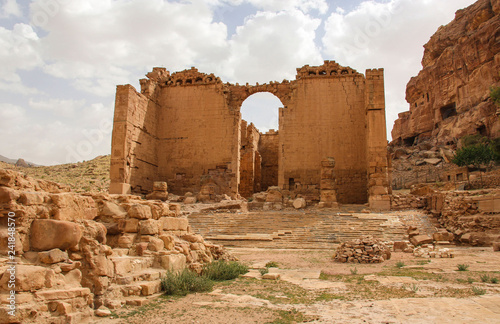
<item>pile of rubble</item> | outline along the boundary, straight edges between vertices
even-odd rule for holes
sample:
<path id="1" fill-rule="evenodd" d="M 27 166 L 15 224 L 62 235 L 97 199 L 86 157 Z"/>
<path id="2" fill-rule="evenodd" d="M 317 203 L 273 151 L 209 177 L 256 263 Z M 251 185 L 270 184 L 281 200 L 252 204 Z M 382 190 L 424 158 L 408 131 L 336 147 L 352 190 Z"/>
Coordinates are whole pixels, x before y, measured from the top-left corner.
<path id="1" fill-rule="evenodd" d="M 0 169 L 0 287 L 3 292 L 15 291 L 16 304 L 15 317 L 8 314 L 9 294 L 0 294 L 0 317 L 10 323 L 74 323 L 88 320 L 95 316 L 110 315 L 109 309 L 115 309 L 125 305 L 141 305 L 146 302 L 146 297 L 161 292 L 161 277 L 169 270 L 180 270 L 187 267 L 200 272 L 203 264 L 218 259 L 232 259 L 220 246 L 211 244 L 192 232 L 187 219 L 180 216 L 180 205 L 156 200 L 144 200 L 137 196 L 126 195 L 82 194 L 73 193 L 66 187 L 52 182 L 32 179 L 13 171 Z M 15 262 L 15 276 L 10 272 L 12 265 L 8 262 Z"/>
<path id="2" fill-rule="evenodd" d="M 382 240 L 367 235 L 366 237 L 342 243 L 337 249 L 336 253 L 333 257 L 335 262 L 350 263 L 380 263 L 390 259 L 391 255 L 391 251 Z"/>

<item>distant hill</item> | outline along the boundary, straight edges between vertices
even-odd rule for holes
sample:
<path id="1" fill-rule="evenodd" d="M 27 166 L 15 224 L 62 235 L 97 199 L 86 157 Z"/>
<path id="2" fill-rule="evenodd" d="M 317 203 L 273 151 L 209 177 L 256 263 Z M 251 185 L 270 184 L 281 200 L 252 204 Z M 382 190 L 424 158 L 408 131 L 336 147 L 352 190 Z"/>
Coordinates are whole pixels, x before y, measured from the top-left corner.
<path id="1" fill-rule="evenodd" d="M 17 160 L 8 158 L 4 156 L 0 155 L 0 161 L 3 162 L 11 164 L 15 164 Z"/>
<path id="2" fill-rule="evenodd" d="M 74 192 L 108 192 L 109 184 L 110 155 L 105 156 L 101 156 L 89 161 L 50 166 L 21 167 L 15 166 L 16 160 L 14 160 L 14 164 L 2 162 L 0 162 L 0 168 L 15 170 L 37 179 L 41 179 L 48 180 L 63 184 L 69 185 Z"/>
<path id="3" fill-rule="evenodd" d="M 3 162 L 16 165 L 15 164 L 21 161 L 20 165 L 23 166 L 33 167 L 34 166 L 40 166 L 32 162 L 26 161 L 23 159 L 22 158 L 18 159 L 11 159 L 4 156 L 0 155 L 0 161 Z"/>

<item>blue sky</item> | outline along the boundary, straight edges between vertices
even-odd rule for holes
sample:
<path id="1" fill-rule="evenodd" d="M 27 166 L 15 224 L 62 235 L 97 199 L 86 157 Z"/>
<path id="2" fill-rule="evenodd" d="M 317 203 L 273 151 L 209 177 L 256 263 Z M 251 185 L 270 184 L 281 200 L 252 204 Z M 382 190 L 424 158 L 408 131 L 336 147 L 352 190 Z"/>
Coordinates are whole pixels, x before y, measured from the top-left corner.
<path id="1" fill-rule="evenodd" d="M 0 154 L 12 158 L 22 158 L 40 164 L 48 165 L 88 160 L 96 156 L 110 153 L 111 131 L 116 85 L 129 83 L 139 88 L 138 80 L 156 66 L 162 66 L 173 72 L 196 66 L 201 71 L 218 75 L 225 82 L 254 84 L 295 78 L 295 69 L 304 65 L 320 65 L 325 60 L 333 60 L 364 73 L 367 68 L 385 68 L 387 121 L 389 134 L 397 114 L 409 109 L 405 99 L 405 85 L 421 68 L 423 46 L 438 27 L 452 21 L 456 10 L 469 6 L 473 0 L 381 0 L 377 1 L 273 0 L 38 0 L 29 1 L 0 0 L 0 139 Z M 245 100 L 242 111 L 244 118 L 255 123 L 261 131 L 277 127 L 277 107 L 281 106 L 278 99 L 269 94 L 256 94 Z"/>

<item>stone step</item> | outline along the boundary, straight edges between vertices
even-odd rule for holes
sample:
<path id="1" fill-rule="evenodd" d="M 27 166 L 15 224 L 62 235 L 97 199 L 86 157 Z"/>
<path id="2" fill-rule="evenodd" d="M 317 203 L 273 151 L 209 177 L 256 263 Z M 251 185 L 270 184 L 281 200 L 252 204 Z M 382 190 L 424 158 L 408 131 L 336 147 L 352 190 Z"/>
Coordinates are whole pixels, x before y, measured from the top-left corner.
<path id="1" fill-rule="evenodd" d="M 358 238 L 367 235 L 372 235 L 387 240 L 400 240 L 406 238 L 406 229 L 409 222 L 405 218 L 411 219 L 412 224 L 416 223 L 422 232 L 433 232 L 435 228 L 430 222 L 426 215 L 412 215 L 403 217 L 391 215 L 360 213 L 329 213 L 322 211 L 303 212 L 283 211 L 281 212 L 257 212 L 243 213 L 193 214 L 189 216 L 190 222 L 193 229 L 216 243 L 231 246 L 280 247 L 298 248 L 307 246 L 311 248 L 318 247 L 318 248 L 331 247 L 337 243 Z"/>
<path id="2" fill-rule="evenodd" d="M 128 256 L 113 256 L 108 258 L 113 262 L 116 276 L 125 276 L 128 274 L 133 273 L 152 268 L 154 261 L 154 256 Z"/>
<path id="3" fill-rule="evenodd" d="M 114 283 L 121 285 L 125 285 L 130 284 L 134 282 L 152 281 L 160 279 L 166 274 L 167 270 L 161 269 L 149 268 L 151 269 L 146 269 L 128 273 L 127 274 L 117 275 L 114 280 Z"/>
<path id="4" fill-rule="evenodd" d="M 128 297 L 150 296 L 157 293 L 161 292 L 161 279 L 158 279 L 150 281 L 144 281 L 134 282 L 130 284 L 122 285 L 116 284 L 112 284 L 107 290 L 113 290 L 114 292 L 115 299 L 120 299 Z"/>

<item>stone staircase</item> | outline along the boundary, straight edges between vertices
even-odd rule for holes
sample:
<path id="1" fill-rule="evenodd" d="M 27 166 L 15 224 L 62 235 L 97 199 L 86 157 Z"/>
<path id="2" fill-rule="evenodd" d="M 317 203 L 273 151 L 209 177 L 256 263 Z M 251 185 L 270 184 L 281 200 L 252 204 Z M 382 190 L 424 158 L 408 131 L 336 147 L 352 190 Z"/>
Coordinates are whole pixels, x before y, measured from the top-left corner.
<path id="1" fill-rule="evenodd" d="M 104 305 L 111 309 L 115 309 L 120 308 L 123 304 L 134 306 L 141 306 L 147 302 L 151 297 L 154 297 L 161 292 L 161 279 L 168 270 L 153 267 L 154 261 L 154 256 L 134 256 L 124 255 L 119 249 L 115 249 L 117 253 L 110 258 L 114 266 L 115 275 L 110 286 L 106 289 Z"/>
<path id="2" fill-rule="evenodd" d="M 266 211 L 254 211 L 246 213 L 197 213 L 189 215 L 189 220 L 193 230 L 214 243 L 232 247 L 292 248 L 310 248 L 329 249 L 342 242 L 368 235 L 390 241 L 407 239 L 406 230 L 409 225 L 417 226 L 422 233 L 433 234 L 435 227 L 426 214 L 414 211 L 381 214 L 350 211 L 322 210 L 307 209 L 306 210 Z"/>

